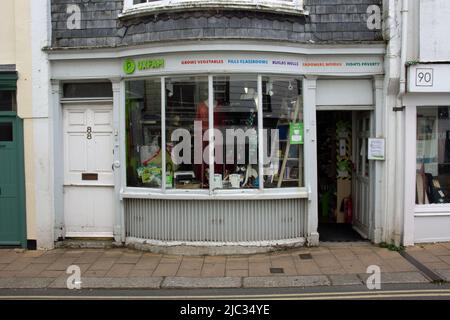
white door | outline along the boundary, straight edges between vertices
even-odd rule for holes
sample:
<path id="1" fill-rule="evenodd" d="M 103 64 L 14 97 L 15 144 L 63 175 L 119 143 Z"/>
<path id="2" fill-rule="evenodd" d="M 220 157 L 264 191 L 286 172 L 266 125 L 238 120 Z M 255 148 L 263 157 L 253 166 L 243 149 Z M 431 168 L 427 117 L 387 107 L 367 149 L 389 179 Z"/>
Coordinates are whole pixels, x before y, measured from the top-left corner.
<path id="1" fill-rule="evenodd" d="M 85 104 L 72 104 L 63 106 L 64 162 L 64 213 L 66 233 L 66 237 L 112 237 L 114 221 L 114 189 L 113 156 L 113 114 L 111 105 Z"/>
<path id="2" fill-rule="evenodd" d="M 353 228 L 360 233 L 364 238 L 368 238 L 369 234 L 371 217 L 372 217 L 372 208 L 370 174 L 371 176 L 370 164 L 368 157 L 368 140 L 371 135 L 371 112 L 354 112 L 353 119 L 354 141 L 355 151 L 354 155 L 355 175 L 353 187 Z"/>

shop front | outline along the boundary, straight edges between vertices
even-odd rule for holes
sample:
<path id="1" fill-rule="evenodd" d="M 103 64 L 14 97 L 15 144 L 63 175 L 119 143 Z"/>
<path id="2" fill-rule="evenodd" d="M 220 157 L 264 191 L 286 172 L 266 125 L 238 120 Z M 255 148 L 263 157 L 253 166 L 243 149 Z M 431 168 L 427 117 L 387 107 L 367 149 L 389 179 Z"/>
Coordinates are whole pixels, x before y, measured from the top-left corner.
<path id="1" fill-rule="evenodd" d="M 450 241 L 450 182 L 449 178 L 450 146 L 450 88 L 448 87 L 450 70 L 450 64 L 419 64 L 408 67 L 408 92 L 404 99 L 406 123 L 405 130 L 405 222 L 404 226 L 405 244 L 440 242 Z"/>
<path id="2" fill-rule="evenodd" d="M 65 155 L 55 175 L 56 184 L 61 186 L 55 203 L 62 209 L 57 218 L 57 238 L 80 237 L 114 237 L 116 241 L 140 248 L 172 248 L 172 252 L 181 252 L 188 246 L 200 252 L 255 252 L 282 246 L 319 245 L 318 225 L 319 219 L 317 111 L 348 111 L 352 125 L 358 123 L 361 115 L 368 115 L 365 136 L 355 140 L 360 154 L 367 151 L 367 137 L 381 136 L 382 102 L 383 47 L 374 45 L 367 48 L 349 50 L 337 47 L 310 50 L 300 47 L 280 47 L 259 43 L 254 45 L 234 43 L 216 50 L 214 42 L 200 45 L 194 50 L 188 45 L 128 49 L 115 54 L 51 53 L 55 110 L 55 130 L 62 133 L 61 138 L 55 138 L 55 147 Z M 378 164 L 366 161 L 363 155 L 361 162 L 367 163 L 365 180 L 370 188 L 363 189 L 360 213 L 368 214 L 365 221 L 366 237 L 375 240 L 380 223 L 376 217 L 379 189 L 375 179 L 381 172 Z"/>
<path id="3" fill-rule="evenodd" d="M 27 248 L 27 242 L 25 198 L 24 157 L 24 146 L 23 119 L 18 116 L 17 97 L 17 87 L 18 73 L 15 65 L 0 65 L 0 177 L 0 248 L 3 246 L 20 247 Z"/>

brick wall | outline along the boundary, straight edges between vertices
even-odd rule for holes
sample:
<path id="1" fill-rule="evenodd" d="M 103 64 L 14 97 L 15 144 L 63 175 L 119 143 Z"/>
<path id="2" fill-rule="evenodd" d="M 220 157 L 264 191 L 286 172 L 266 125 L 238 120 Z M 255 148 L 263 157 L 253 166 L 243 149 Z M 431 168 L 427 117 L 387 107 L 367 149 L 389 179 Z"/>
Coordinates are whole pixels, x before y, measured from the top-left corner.
<path id="1" fill-rule="evenodd" d="M 239 11 L 225 11 L 217 10 L 149 15 L 137 18 L 118 19 L 118 15 L 122 10 L 124 0 L 52 0 L 52 47 L 56 48 L 65 47 L 81 47 L 126 46 L 158 41 L 170 41 L 196 39 L 254 39 L 277 40 L 303 43 L 313 41 L 317 43 L 339 42 L 345 43 L 382 41 L 381 30 L 372 31 L 367 28 L 367 6 L 375 4 L 381 6 L 381 0 L 305 0 L 305 10 L 310 12 L 310 16 L 290 16 L 292 15 Z M 81 30 L 68 30 L 67 25 L 67 20 L 70 15 L 66 13 L 67 5 L 76 4 L 81 7 Z"/>

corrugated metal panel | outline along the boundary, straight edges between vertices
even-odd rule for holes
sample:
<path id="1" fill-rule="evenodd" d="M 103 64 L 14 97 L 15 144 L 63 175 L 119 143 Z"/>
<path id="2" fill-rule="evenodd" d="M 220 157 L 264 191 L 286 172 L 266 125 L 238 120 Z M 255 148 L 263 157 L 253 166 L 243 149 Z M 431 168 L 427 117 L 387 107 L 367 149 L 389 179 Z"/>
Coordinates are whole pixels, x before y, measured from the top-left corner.
<path id="1" fill-rule="evenodd" d="M 233 242 L 266 241 L 274 240 L 291 239 L 303 237 L 307 213 L 306 209 L 307 201 L 303 199 L 263 200 L 258 201 L 230 200 L 225 201 L 217 200 L 161 200 L 125 199 L 126 231 L 126 236 L 152 240 L 169 241 L 190 241 Z"/>

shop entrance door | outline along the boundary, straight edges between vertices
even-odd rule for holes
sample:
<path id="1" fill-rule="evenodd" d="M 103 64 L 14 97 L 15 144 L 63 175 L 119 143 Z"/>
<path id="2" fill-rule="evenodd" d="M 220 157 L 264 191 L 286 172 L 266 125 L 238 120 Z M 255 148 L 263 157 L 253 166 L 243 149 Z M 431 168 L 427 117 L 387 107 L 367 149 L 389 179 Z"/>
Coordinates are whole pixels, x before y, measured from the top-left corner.
<path id="1" fill-rule="evenodd" d="M 368 159 L 368 140 L 371 135 L 371 112 L 368 111 L 364 112 L 355 112 L 353 116 L 354 128 L 354 140 L 355 150 L 353 159 L 354 163 L 355 177 L 353 185 L 353 192 L 355 200 L 353 219 L 353 226 L 364 238 L 368 238 L 372 214 L 371 195 L 371 185 L 370 181 L 371 177 L 370 163 Z"/>
<path id="2" fill-rule="evenodd" d="M 367 238 L 369 227 L 371 205 L 370 201 L 370 176 L 369 163 L 367 159 L 367 145 L 371 127 L 371 113 L 364 111 L 338 110 L 334 111 L 317 111 L 318 189 L 319 207 L 318 218 L 319 224 L 318 231 L 321 242 L 338 242 L 361 241 Z"/>
<path id="3" fill-rule="evenodd" d="M 22 123 L 14 114 L 10 116 L 0 116 L 0 245 L 13 246 L 26 246 L 25 225 L 25 202 L 24 179 L 23 148 Z"/>
<path id="4" fill-rule="evenodd" d="M 114 213 L 114 184 L 113 161 L 113 114 L 111 105 L 99 104 L 71 104 L 63 106 L 64 162 L 64 213 L 66 237 L 113 237 Z"/>

